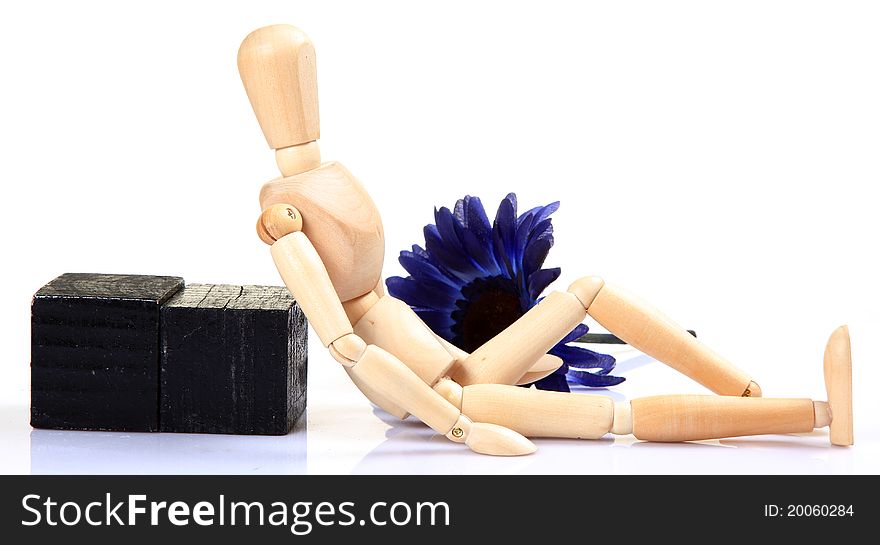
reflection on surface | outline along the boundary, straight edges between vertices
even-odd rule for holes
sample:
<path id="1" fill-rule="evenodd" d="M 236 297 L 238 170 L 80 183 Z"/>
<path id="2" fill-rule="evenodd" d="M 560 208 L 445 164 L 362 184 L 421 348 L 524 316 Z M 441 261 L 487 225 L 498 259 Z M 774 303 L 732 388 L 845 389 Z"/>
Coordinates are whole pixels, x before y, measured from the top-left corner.
<path id="1" fill-rule="evenodd" d="M 30 436 L 31 472 L 35 474 L 277 474 L 304 473 L 306 469 L 306 415 L 299 420 L 294 431 L 285 436 L 243 436 L 200 434 L 95 432 L 32 429 Z"/>

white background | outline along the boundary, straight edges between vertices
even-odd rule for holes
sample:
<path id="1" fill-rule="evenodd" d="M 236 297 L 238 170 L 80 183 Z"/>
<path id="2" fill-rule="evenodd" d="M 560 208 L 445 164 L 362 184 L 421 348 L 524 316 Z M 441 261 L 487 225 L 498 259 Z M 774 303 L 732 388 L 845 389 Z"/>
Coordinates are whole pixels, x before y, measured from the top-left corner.
<path id="1" fill-rule="evenodd" d="M 0 11 L 0 164 L 4 294 L 0 370 L 0 472 L 636 472 L 876 473 L 880 468 L 878 413 L 880 262 L 877 255 L 880 124 L 880 16 L 871 2 L 435 2 L 153 2 L 148 4 L 85 2 L 4 3 Z M 597 441 L 538 440 L 538 454 L 506 460 L 476 456 L 414 422 L 394 423 L 377 417 L 312 335 L 308 427 L 282 438 L 33 431 L 27 426 L 30 298 L 40 286 L 63 272 L 108 272 L 180 275 L 193 282 L 280 284 L 266 248 L 254 235 L 258 190 L 278 172 L 242 89 L 234 60 L 240 40 L 254 28 L 280 22 L 293 23 L 309 33 L 317 48 L 324 158 L 340 160 L 368 186 L 383 213 L 387 243 L 385 275 L 402 274 L 396 253 L 418 241 L 435 205 L 449 205 L 465 194 L 479 195 L 492 210 L 507 191 L 516 191 L 524 208 L 561 199 L 555 222 L 557 237 L 547 264 L 563 266 L 558 289 L 581 275 L 599 274 L 645 297 L 757 378 L 766 395 L 825 398 L 820 356 L 831 329 L 848 322 L 853 333 L 856 447 L 828 448 L 826 432 L 679 445 L 635 444 L 631 438 Z M 614 389 L 616 397 L 705 391 L 658 363 L 625 351 L 620 370 L 630 380 Z"/>

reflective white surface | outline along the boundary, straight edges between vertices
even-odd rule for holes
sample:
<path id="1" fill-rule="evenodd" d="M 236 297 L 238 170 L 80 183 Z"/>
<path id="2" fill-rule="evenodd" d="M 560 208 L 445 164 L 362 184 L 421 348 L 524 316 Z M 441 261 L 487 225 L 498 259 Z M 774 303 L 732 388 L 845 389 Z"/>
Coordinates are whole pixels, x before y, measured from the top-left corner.
<path id="1" fill-rule="evenodd" d="M 476 455 L 436 434 L 412 418 L 401 422 L 370 406 L 318 344 L 312 341 L 308 414 L 291 434 L 280 437 L 56 431 L 29 429 L 26 405 L 6 406 L 0 409 L 0 461 L 5 472 L 43 474 L 207 474 L 394 473 L 417 474 L 535 474 L 776 473 L 812 474 L 875 473 L 880 471 L 880 436 L 871 407 L 877 407 L 871 396 L 862 396 L 856 408 L 856 448 L 830 447 L 825 429 L 802 435 L 752 437 L 682 444 L 662 444 L 636 441 L 632 436 L 606 438 L 592 441 L 537 439 L 538 452 L 527 457 L 499 458 Z M 631 350 L 617 348 L 620 372 L 629 380 L 611 392 L 602 390 L 593 392 L 620 398 L 671 392 L 697 392 L 701 389 L 662 365 Z M 822 384 L 821 367 L 812 366 L 812 381 Z"/>

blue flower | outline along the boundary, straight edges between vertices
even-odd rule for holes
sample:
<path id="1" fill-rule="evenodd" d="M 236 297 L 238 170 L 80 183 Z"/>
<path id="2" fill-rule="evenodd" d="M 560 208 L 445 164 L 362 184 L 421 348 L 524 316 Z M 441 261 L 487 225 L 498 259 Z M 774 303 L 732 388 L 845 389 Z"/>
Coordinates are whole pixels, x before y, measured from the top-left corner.
<path id="1" fill-rule="evenodd" d="M 501 203 L 491 225 L 479 198 L 468 196 L 457 201 L 453 212 L 445 207 L 435 210 L 435 223 L 424 227 L 425 249 L 415 244 L 410 251 L 401 251 L 399 261 L 410 277 L 389 277 L 386 282 L 390 294 L 407 303 L 436 334 L 462 349 L 470 353 L 501 332 L 539 302 L 541 294 L 560 274 L 560 268 L 541 268 L 554 241 L 550 215 L 558 209 L 559 202 L 532 209 L 518 216 L 516 194 L 510 193 Z M 548 352 L 563 359 L 563 364 L 557 371 L 535 383 L 536 388 L 569 392 L 568 382 L 594 387 L 612 386 L 623 382 L 624 378 L 608 375 L 615 365 L 615 358 L 571 344 L 589 330 L 581 323 Z"/>

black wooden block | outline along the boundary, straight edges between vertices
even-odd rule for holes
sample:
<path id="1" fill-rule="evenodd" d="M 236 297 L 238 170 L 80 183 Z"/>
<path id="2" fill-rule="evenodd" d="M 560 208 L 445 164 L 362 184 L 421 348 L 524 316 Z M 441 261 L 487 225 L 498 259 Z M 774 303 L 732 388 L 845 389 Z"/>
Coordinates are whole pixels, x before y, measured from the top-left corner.
<path id="1" fill-rule="evenodd" d="M 193 284 L 180 291 L 162 307 L 160 430 L 171 432 L 281 435 L 288 433 L 304 410 L 306 400 L 307 328 L 304 314 L 284 287 L 209 285 Z"/>
<path id="2" fill-rule="evenodd" d="M 51 281 L 37 292 L 32 301 L 31 424 L 37 428 L 136 431 L 157 431 L 159 427 L 159 344 L 160 306 L 184 285 L 180 277 L 67 273 Z"/>

